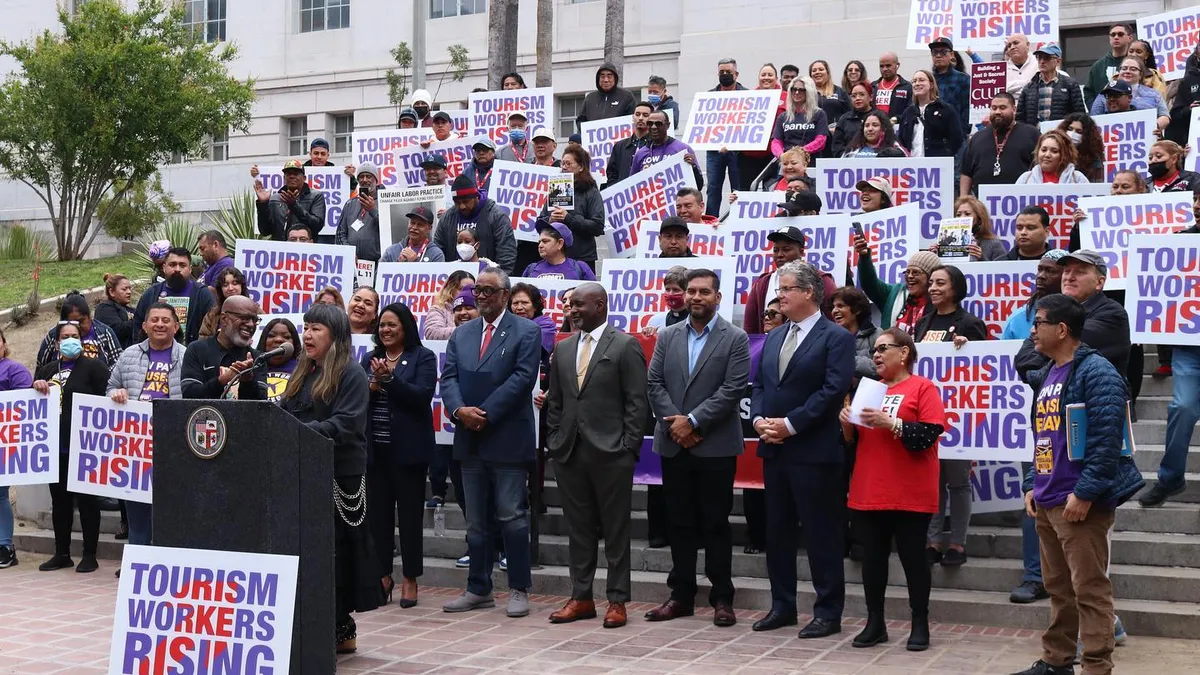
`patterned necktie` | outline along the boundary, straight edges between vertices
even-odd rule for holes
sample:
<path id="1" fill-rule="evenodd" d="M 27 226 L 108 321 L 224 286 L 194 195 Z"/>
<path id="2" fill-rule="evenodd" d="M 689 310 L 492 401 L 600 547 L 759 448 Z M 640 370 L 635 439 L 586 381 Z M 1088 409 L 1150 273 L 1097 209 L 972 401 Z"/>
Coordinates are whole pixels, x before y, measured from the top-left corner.
<path id="1" fill-rule="evenodd" d="M 580 352 L 579 361 L 577 368 L 577 386 L 581 388 L 587 373 L 592 350 L 592 337 L 589 333 L 582 336 L 583 345 Z"/>
<path id="2" fill-rule="evenodd" d="M 484 333 L 479 354 L 479 358 L 482 359 L 489 345 L 492 338 L 492 333 L 495 325 L 487 324 Z"/>
<path id="3" fill-rule="evenodd" d="M 788 333 L 780 353 L 779 366 L 779 377 L 781 380 L 797 348 L 798 344 L 799 324 L 794 324 L 789 328 Z"/>

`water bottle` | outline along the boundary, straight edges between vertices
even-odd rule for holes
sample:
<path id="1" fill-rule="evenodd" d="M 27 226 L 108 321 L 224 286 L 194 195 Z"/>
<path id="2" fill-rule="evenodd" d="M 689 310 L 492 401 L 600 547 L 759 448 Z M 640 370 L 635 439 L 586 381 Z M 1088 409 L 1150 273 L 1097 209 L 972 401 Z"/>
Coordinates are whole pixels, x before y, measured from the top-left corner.
<path id="1" fill-rule="evenodd" d="M 442 504 L 435 507 L 433 518 L 433 523 L 434 535 L 438 537 L 444 537 L 446 530 L 445 515 Z"/>

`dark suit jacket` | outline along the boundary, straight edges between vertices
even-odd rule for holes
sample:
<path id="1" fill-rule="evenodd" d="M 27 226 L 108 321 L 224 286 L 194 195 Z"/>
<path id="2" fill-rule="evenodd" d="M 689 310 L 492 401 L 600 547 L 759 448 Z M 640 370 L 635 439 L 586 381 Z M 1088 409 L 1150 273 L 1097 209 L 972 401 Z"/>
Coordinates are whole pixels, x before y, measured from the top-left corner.
<path id="1" fill-rule="evenodd" d="M 675 457 L 682 447 L 672 439 L 664 417 L 678 415 L 693 415 L 697 432 L 703 440 L 689 450 L 696 457 L 727 457 L 740 455 L 744 448 L 743 430 L 738 408 L 749 380 L 750 357 L 748 337 L 745 332 L 718 316 L 697 359 L 695 369 L 689 373 L 688 320 L 659 330 L 649 370 L 648 391 L 655 422 L 653 451 L 665 457 Z"/>
<path id="2" fill-rule="evenodd" d="M 610 325 L 604 329 L 593 351 L 582 387 L 577 383 L 576 362 L 580 339 L 579 332 L 557 344 L 551 359 L 549 385 L 546 402 L 547 420 L 547 449 L 550 456 L 565 462 L 577 443 L 597 452 L 638 454 L 642 441 L 649 407 L 646 397 L 647 378 L 645 356 L 639 343 L 633 336 L 619 332 Z"/>
<path id="3" fill-rule="evenodd" d="M 481 316 L 458 327 L 450 337 L 441 382 L 442 400 L 456 424 L 452 457 L 459 460 L 475 457 L 494 462 L 516 463 L 534 461 L 536 443 L 535 422 L 532 410 L 532 391 L 537 382 L 541 351 L 540 328 L 531 321 L 506 311 L 500 319 L 486 353 L 480 358 L 484 321 Z M 460 424 L 455 411 L 464 406 L 479 407 L 487 413 L 487 423 L 481 431 L 475 432 Z"/>
<path id="4" fill-rule="evenodd" d="M 436 447 L 431 404 L 437 383 L 437 356 L 426 347 L 419 347 L 414 351 L 404 353 L 395 365 L 392 380 L 381 386 L 386 393 L 389 412 L 391 442 L 388 447 L 379 447 L 372 442 L 374 420 L 369 418 L 367 435 L 369 464 L 379 464 L 389 467 L 427 463 L 432 459 Z M 365 354 L 360 364 L 369 376 L 371 358 L 384 358 L 385 352 L 374 350 Z M 369 397 L 372 407 L 380 394 L 372 392 Z"/>
<path id="5" fill-rule="evenodd" d="M 758 456 L 799 464 L 842 463 L 843 453 L 839 440 L 840 428 L 838 416 L 854 375 L 855 365 L 855 336 L 822 316 L 797 348 L 781 379 L 779 375 L 779 357 L 790 323 L 769 332 L 764 344 L 758 372 L 753 379 L 751 410 L 751 420 L 761 417 L 787 417 L 796 433 L 779 444 L 759 443 Z"/>

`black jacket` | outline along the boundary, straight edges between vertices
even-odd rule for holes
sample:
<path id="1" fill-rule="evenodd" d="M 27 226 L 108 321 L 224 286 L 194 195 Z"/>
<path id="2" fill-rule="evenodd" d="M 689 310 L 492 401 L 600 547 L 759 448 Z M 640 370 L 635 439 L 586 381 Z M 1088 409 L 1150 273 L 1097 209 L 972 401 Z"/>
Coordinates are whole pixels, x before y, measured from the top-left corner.
<path id="1" fill-rule="evenodd" d="M 181 342 L 186 345 L 199 339 L 199 332 L 204 318 L 215 305 L 215 299 L 209 288 L 198 281 L 193 281 L 188 305 L 187 322 Z M 144 292 L 139 301 L 134 313 L 133 339 L 135 343 L 146 339 L 142 326 L 151 305 L 159 300 L 162 295 L 165 282 L 161 282 L 153 285 Z"/>
<path id="2" fill-rule="evenodd" d="M 615 143 L 606 167 L 606 174 L 604 189 L 630 176 L 633 157 L 637 150 L 649 143 L 649 135 L 639 138 L 632 136 Z"/>
<path id="3" fill-rule="evenodd" d="M 594 121 L 633 114 L 637 101 L 633 94 L 619 86 L 620 77 L 614 65 L 609 63 L 604 63 L 596 72 L 596 90 L 587 94 L 584 100 L 582 110 L 577 117 L 577 125 L 587 121 Z M 614 74 L 616 82 L 610 91 L 606 92 L 600 89 L 599 78 L 600 74 L 606 70 Z"/>
<path id="4" fill-rule="evenodd" d="M 187 346 L 184 356 L 181 375 L 182 394 L 185 399 L 220 399 L 225 386 L 219 382 L 220 368 L 246 359 L 248 354 L 255 357 L 260 353 L 251 347 L 225 350 L 216 336 L 195 341 Z M 254 378 L 236 385 L 238 400 L 267 400 L 267 387 L 266 380 L 267 368 L 260 369 Z"/>
<path id="5" fill-rule="evenodd" d="M 940 99 L 935 99 L 926 106 L 923 120 L 924 130 L 924 157 L 941 157 L 954 156 L 963 143 L 961 123 L 953 108 Z M 913 139 L 920 109 L 915 103 L 907 107 L 899 121 L 898 141 L 911 152 L 913 145 Z"/>
<path id="6" fill-rule="evenodd" d="M 818 95 L 818 106 L 825 111 L 827 119 L 832 123 L 838 120 L 852 108 L 848 94 L 840 86 L 834 85 L 833 94 L 828 97 L 822 95 Z"/>
<path id="7" fill-rule="evenodd" d="M 1174 99 L 1170 103 L 1169 115 L 1171 120 L 1165 131 L 1164 136 L 1182 146 L 1188 145 L 1191 141 L 1189 137 L 1189 131 L 1191 112 L 1191 104 L 1200 100 L 1200 53 L 1194 52 L 1186 60 L 1185 75 L 1178 82 L 1177 92 Z"/>
<path id="8" fill-rule="evenodd" d="M 349 361 L 344 367 L 332 400 L 328 401 L 313 398 L 311 393 L 312 387 L 319 374 L 319 368 L 306 377 L 300 390 L 292 397 L 286 397 L 280 400 L 281 407 L 307 426 L 323 436 L 332 440 L 334 444 L 334 465 L 335 477 L 351 477 L 365 474 L 367 465 L 366 431 L 370 414 L 368 381 L 363 369 Z"/>
<path id="9" fill-rule="evenodd" d="M 61 401 L 59 447 L 60 453 L 68 453 L 73 436 L 70 432 L 74 394 L 79 393 L 100 396 L 105 396 L 110 372 L 104 361 L 83 356 L 76 358 L 66 382 L 61 385 Z M 56 359 L 36 369 L 35 380 L 49 380 L 60 371 L 60 361 Z M 64 457 L 59 461 L 67 461 Z"/>
<path id="10" fill-rule="evenodd" d="M 1131 347 L 1128 316 L 1121 304 L 1102 293 L 1096 293 L 1082 303 L 1086 313 L 1082 339 L 1083 343 L 1101 353 L 1122 374 L 1126 374 Z M 1028 382 L 1030 373 L 1041 368 L 1048 362 L 1047 358 L 1035 350 L 1031 338 L 1026 338 L 1014 361 L 1014 365 L 1022 379 Z"/>
<path id="11" fill-rule="evenodd" d="M 1069 76 L 1060 74 L 1051 94 L 1050 120 L 1060 120 L 1072 113 L 1088 113 L 1079 83 Z M 1018 99 L 1015 117 L 1017 121 L 1035 126 L 1039 124 L 1038 114 L 1039 102 L 1039 87 L 1042 79 L 1039 72 L 1022 90 Z"/>
<path id="12" fill-rule="evenodd" d="M 134 322 L 134 309 L 120 304 L 113 300 L 107 299 L 97 305 L 94 312 L 94 319 L 110 327 L 116 335 L 122 349 L 127 348 L 133 344 Z"/>
<path id="13" fill-rule="evenodd" d="M 860 113 L 852 109 L 836 120 L 836 125 L 831 137 L 831 157 L 838 158 L 843 154 L 860 131 L 867 113 L 874 109 L 872 101 L 872 106 L 868 111 Z"/>
<path id="14" fill-rule="evenodd" d="M 286 241 L 288 229 L 294 224 L 302 224 L 310 228 L 315 237 L 325 226 L 326 204 L 323 193 L 313 190 L 304 184 L 296 201 L 291 206 L 281 200 L 278 190 L 272 194 L 267 202 L 257 202 L 257 220 L 259 233 L 277 241 Z"/>
<path id="15" fill-rule="evenodd" d="M 953 341 L 954 336 L 961 335 L 972 341 L 987 339 L 987 327 L 982 320 L 959 307 L 951 316 L 953 331 L 948 331 L 943 340 L 945 342 Z M 936 311 L 931 309 L 919 320 L 914 329 L 914 334 L 913 338 L 915 342 L 922 342 L 934 319 L 937 315 Z"/>
<path id="16" fill-rule="evenodd" d="M 892 120 L 897 121 L 900 119 L 904 112 L 913 102 L 914 95 L 912 89 L 911 83 L 898 74 L 898 83 L 893 92 L 889 106 L 888 115 Z M 882 78 L 878 78 L 872 84 L 872 91 L 878 91 Z"/>
<path id="17" fill-rule="evenodd" d="M 585 182 L 575 181 L 574 209 L 567 212 L 564 222 L 573 235 L 573 244 L 565 250 L 566 257 L 589 263 L 594 269 L 597 258 L 596 238 L 604 235 L 606 219 L 603 201 L 598 188 L 589 175 Z M 549 206 L 543 208 L 537 220 L 538 225 L 549 222 Z"/>
<path id="18" fill-rule="evenodd" d="M 388 447 L 380 447 L 370 440 L 375 436 L 370 430 L 373 420 L 368 417 L 368 464 L 382 469 L 386 472 L 402 466 L 428 463 L 433 457 L 436 447 L 431 404 L 436 387 L 439 373 L 437 356 L 428 348 L 418 347 L 414 352 L 404 352 L 394 370 L 392 379 L 382 386 L 389 412 L 391 442 Z M 371 359 L 385 357 L 384 350 L 376 349 L 365 354 L 359 364 L 369 374 Z M 369 392 L 371 409 L 382 394 L 378 392 Z"/>

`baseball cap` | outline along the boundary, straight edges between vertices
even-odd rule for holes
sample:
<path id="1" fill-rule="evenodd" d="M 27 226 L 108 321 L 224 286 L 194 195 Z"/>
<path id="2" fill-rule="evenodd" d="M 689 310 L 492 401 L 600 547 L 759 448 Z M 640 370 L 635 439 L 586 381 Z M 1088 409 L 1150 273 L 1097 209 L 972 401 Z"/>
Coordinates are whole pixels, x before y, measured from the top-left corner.
<path id="1" fill-rule="evenodd" d="M 445 111 L 438 111 L 432 115 L 433 122 L 440 121 L 453 122 L 453 120 L 449 113 Z"/>
<path id="2" fill-rule="evenodd" d="M 1132 90 L 1127 82 L 1119 80 L 1109 84 L 1103 89 L 1101 93 L 1106 96 L 1111 95 L 1122 96 L 1120 95 L 1132 96 Z"/>
<path id="3" fill-rule="evenodd" d="M 515 118 L 519 118 L 523 120 L 527 120 L 526 114 L 522 111 L 514 111 L 508 115 L 508 120 L 511 120 Z"/>
<path id="4" fill-rule="evenodd" d="M 285 162 L 282 171 L 286 172 L 290 170 L 297 170 L 304 174 L 304 166 L 302 162 L 296 159 L 292 159 Z"/>
<path id="5" fill-rule="evenodd" d="M 1085 264 L 1094 266 L 1102 277 L 1107 277 L 1107 264 L 1101 254 L 1094 250 L 1086 249 L 1081 249 L 1058 258 L 1058 263 L 1063 266 L 1069 261 L 1074 260 Z"/>
<path id="6" fill-rule="evenodd" d="M 892 199 L 892 186 L 890 182 L 887 178 L 881 176 L 877 176 L 866 180 L 859 181 L 856 185 L 856 189 L 860 191 L 867 189 L 873 189 L 881 192 L 888 197 L 890 202 Z"/>
<path id="7" fill-rule="evenodd" d="M 310 146 L 310 150 L 315 148 L 322 147 L 329 151 L 330 146 L 327 140 L 323 138 L 317 138 L 312 141 Z"/>
<path id="8" fill-rule="evenodd" d="M 776 205 L 787 211 L 789 215 L 796 215 L 806 212 L 820 212 L 823 205 L 819 195 L 809 190 L 796 190 L 786 192 L 786 201 Z"/>
<path id="9" fill-rule="evenodd" d="M 779 228 L 767 235 L 768 240 L 773 242 L 784 241 L 791 241 L 799 244 L 803 249 L 805 246 L 805 237 L 800 228 L 793 226 L 784 226 Z"/>
<path id="10" fill-rule="evenodd" d="M 532 140 L 545 139 L 555 141 L 556 139 L 552 132 L 547 127 L 539 127 L 532 135 Z"/>
<path id="11" fill-rule="evenodd" d="M 931 51 L 936 48 L 946 48 L 951 50 L 955 49 L 952 42 L 948 37 L 940 37 L 927 44 Z"/>
<path id="12" fill-rule="evenodd" d="M 459 293 L 455 298 L 452 304 L 452 309 L 455 310 L 463 306 L 476 307 L 476 303 L 471 288 L 466 288 Z"/>
<path id="13" fill-rule="evenodd" d="M 556 233 L 563 241 L 568 248 L 573 245 L 573 235 L 570 230 L 565 224 L 547 221 L 538 221 L 536 228 L 537 232 L 552 231 Z"/>
<path id="14" fill-rule="evenodd" d="M 433 215 L 430 209 L 424 206 L 418 206 L 413 208 L 414 209 L 405 216 L 408 218 L 414 218 L 422 220 L 429 224 L 433 224 Z"/>
<path id="15" fill-rule="evenodd" d="M 472 145 L 472 149 L 477 149 L 482 146 L 483 147 L 495 151 L 496 147 L 495 143 L 490 137 L 482 136 Z"/>
<path id="16" fill-rule="evenodd" d="M 1049 42 L 1034 51 L 1035 55 L 1040 54 L 1044 54 L 1051 57 L 1060 58 L 1062 57 L 1062 53 L 1058 44 L 1054 42 Z"/>
<path id="17" fill-rule="evenodd" d="M 408 118 L 415 122 L 418 118 L 416 113 L 414 109 L 410 107 L 406 107 L 401 111 L 399 115 L 399 119 L 402 120 Z"/>
<path id="18" fill-rule="evenodd" d="M 445 157 L 440 154 L 435 153 L 431 153 L 422 160 L 420 166 L 423 168 L 447 169 L 447 165 Z"/>
<path id="19" fill-rule="evenodd" d="M 670 229 L 682 229 L 686 235 L 691 232 L 688 225 L 681 217 L 675 216 L 670 216 L 663 220 L 659 228 L 660 234 Z"/>

